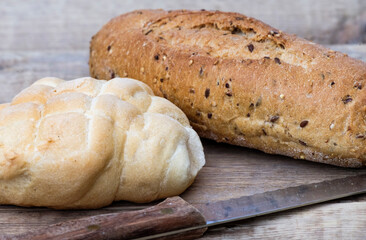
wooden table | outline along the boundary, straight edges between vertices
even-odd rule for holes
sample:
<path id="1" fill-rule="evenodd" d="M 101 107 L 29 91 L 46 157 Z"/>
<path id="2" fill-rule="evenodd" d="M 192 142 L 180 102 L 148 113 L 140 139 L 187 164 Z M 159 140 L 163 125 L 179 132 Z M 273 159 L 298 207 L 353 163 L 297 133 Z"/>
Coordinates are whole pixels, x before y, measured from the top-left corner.
<path id="1" fill-rule="evenodd" d="M 192 202 L 203 202 L 209 199 L 223 199 L 308 183 L 316 182 L 355 174 L 366 170 L 346 169 L 273 155 L 268 155 L 257 151 L 204 140 L 207 163 L 194 183 L 182 196 Z M 70 13 L 65 14 L 73 19 L 64 22 L 73 22 L 80 27 L 70 26 L 71 30 L 79 29 L 79 31 L 70 33 L 58 32 L 56 20 L 50 22 L 51 28 L 39 16 L 34 20 L 33 25 L 41 21 L 44 31 L 32 30 L 32 22 L 21 25 L 30 27 L 16 30 L 16 24 L 9 22 L 0 22 L 0 26 L 6 26 L 0 32 L 0 42 L 5 41 L 5 46 L 0 44 L 0 102 L 7 102 L 20 90 L 30 85 L 33 81 L 46 76 L 53 76 L 67 79 L 71 79 L 89 75 L 88 68 L 88 40 L 93 32 L 100 27 L 100 23 L 94 30 L 89 27 L 83 28 L 79 21 L 82 11 L 76 17 Z M 240 238 L 257 239 L 285 239 L 289 238 L 298 239 L 364 239 L 366 235 L 366 195 L 362 195 L 303 208 L 210 228 L 202 239 L 236 239 Z M 23 208 L 12 206 L 0 206 L 0 235 L 11 235 L 52 223 L 84 216 L 120 211 L 125 211 L 143 208 L 149 205 L 138 205 L 125 202 L 119 202 L 105 208 L 96 210 L 70 211 L 58 211 L 42 208 Z M 331 45 L 333 49 L 345 52 L 354 57 L 366 60 L 366 45 Z M 72 48 L 74 36 L 77 40 L 84 39 L 85 43 L 76 42 L 77 47 Z M 21 8 L 18 13 L 20 19 L 22 13 L 28 16 Z M 10 33 L 12 40 L 5 35 L 6 31 Z M 41 0 L 33 8 L 39 7 Z M 87 14 L 83 17 L 92 17 Z M 17 48 L 16 43 L 21 44 Z M 12 33 L 17 30 L 17 34 Z"/>

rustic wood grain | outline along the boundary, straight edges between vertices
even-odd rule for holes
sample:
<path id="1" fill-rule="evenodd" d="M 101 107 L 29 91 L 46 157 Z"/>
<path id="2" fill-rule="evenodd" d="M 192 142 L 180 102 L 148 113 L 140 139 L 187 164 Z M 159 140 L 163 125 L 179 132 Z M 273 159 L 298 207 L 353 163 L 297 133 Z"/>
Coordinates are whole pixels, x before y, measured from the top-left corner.
<path id="1" fill-rule="evenodd" d="M 69 1 L 65 0 L 56 1 L 38 0 L 23 1 L 1 0 L 0 6 L 0 103 L 9 101 L 15 94 L 39 78 L 50 76 L 71 79 L 89 75 L 88 66 L 88 48 L 90 37 L 108 20 L 112 17 L 137 8 L 196 9 L 202 8 L 241 12 L 258 18 L 280 28 L 320 42 L 335 42 L 361 41 L 366 17 L 366 2 L 361 0 L 335 1 L 300 0 L 295 2 L 284 0 L 258 0 L 255 5 L 250 0 L 237 1 L 233 0 L 204 2 L 190 0 L 186 1 L 125 1 L 109 0 L 101 2 L 84 0 Z M 182 196 L 185 200 L 194 203 L 224 199 L 292 186 L 352 175 L 366 170 L 346 169 L 273 155 L 268 155 L 255 150 L 204 141 L 207 163 L 198 176 L 195 182 Z M 361 195 L 314 206 L 211 228 L 202 239 L 288 239 L 364 239 L 366 223 L 366 195 Z M 12 206 L 0 206 L 0 238 L 5 235 L 10 236 L 50 224 L 72 219 L 106 213 L 143 209 L 157 203 L 145 204 L 133 204 L 126 202 L 117 202 L 105 208 L 94 210 L 64 211 L 41 208 L 24 208 Z M 333 49 L 345 52 L 352 56 L 366 61 L 366 45 L 331 45 Z"/>
<path id="2" fill-rule="evenodd" d="M 2 85 L 0 89 L 0 103 L 2 103 L 10 101 L 14 95 L 31 84 L 36 80 L 44 77 L 51 76 L 66 79 L 74 79 L 80 77 L 89 76 L 88 63 L 88 50 L 81 51 L 83 50 L 75 51 L 21 51 L 0 51 L 0 81 Z"/>
<path id="3" fill-rule="evenodd" d="M 132 10 L 145 8 L 184 9 L 203 9 L 239 12 L 259 19 L 267 23 L 283 30 L 317 42 L 327 44 L 365 42 L 366 2 L 362 0 L 299 0 L 295 1 L 289 0 L 224 0 L 201 1 L 189 0 L 184 1 L 174 0 L 158 0 L 154 1 L 146 0 L 135 1 L 129 0 L 106 0 L 102 1 L 80 0 L 60 0 L 56 1 L 44 0 L 0 0 L 0 50 L 56 50 L 87 49 L 91 36 L 97 32 L 110 18 Z"/>
<path id="4" fill-rule="evenodd" d="M 365 239 L 366 214 L 365 213 L 366 202 L 360 203 L 327 203 L 296 210 L 265 216 L 247 220 L 232 224 L 228 224 L 211 228 L 205 235 L 203 239 L 266 239 L 270 240 L 275 239 L 327 239 L 331 240 L 338 239 Z"/>
<path id="5" fill-rule="evenodd" d="M 353 175 L 366 171 L 366 169 L 347 169 L 274 155 L 270 155 L 254 150 L 224 144 L 220 144 L 207 140 L 203 140 L 207 163 L 198 176 L 194 184 L 180 196 L 191 203 L 203 203 L 209 201 L 220 200 L 298 185 Z M 300 231 L 305 231 L 300 223 L 299 231 L 283 232 L 287 225 L 295 224 L 303 215 L 308 216 L 319 215 L 324 217 L 308 224 L 312 226 L 312 231 L 318 231 L 326 235 L 331 229 L 332 233 L 343 232 L 343 227 L 349 229 L 348 215 L 343 217 L 344 211 L 348 211 L 355 202 L 359 208 L 366 207 L 366 202 L 363 195 L 356 203 L 352 198 L 343 200 L 333 201 L 334 208 L 325 209 L 321 207 L 304 209 L 278 215 L 292 216 L 292 220 L 286 222 L 284 217 L 277 220 L 277 213 L 267 217 L 262 217 L 253 221 L 236 223 L 210 229 L 204 238 L 226 238 L 242 236 L 248 236 L 247 230 L 254 231 L 252 236 L 261 238 L 270 237 L 270 229 L 274 228 L 275 234 L 285 237 L 291 236 L 301 238 L 305 236 Z M 12 206 L 0 206 L 0 231 L 9 236 L 63 221 L 82 217 L 114 212 L 136 210 L 150 206 L 155 203 L 146 205 L 123 202 L 117 202 L 108 207 L 96 210 L 64 211 L 51 210 L 43 208 L 24 208 Z M 366 224 L 363 214 L 360 210 L 352 213 L 357 224 Z M 339 226 L 338 231 L 335 227 L 326 228 L 330 223 Z M 330 204 L 321 204 L 325 207 Z M 336 224 L 333 219 L 338 219 Z M 234 233 L 230 232 L 235 229 Z"/>
<path id="6" fill-rule="evenodd" d="M 294 186 L 349 176 L 354 174 L 366 172 L 366 169 L 348 169 L 322 164 L 299 160 L 277 155 L 268 155 L 256 150 L 233 146 L 226 144 L 219 144 L 209 140 L 203 140 L 207 162 L 194 183 L 189 190 L 182 194 L 183 198 L 191 203 L 204 203 L 210 200 L 222 200 L 269 191 Z"/>

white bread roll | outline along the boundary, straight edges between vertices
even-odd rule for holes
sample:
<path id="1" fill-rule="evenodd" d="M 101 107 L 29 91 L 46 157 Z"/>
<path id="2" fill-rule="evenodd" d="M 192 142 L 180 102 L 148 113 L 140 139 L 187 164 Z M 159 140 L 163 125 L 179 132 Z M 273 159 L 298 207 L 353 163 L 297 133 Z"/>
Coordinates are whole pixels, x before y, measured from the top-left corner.
<path id="1" fill-rule="evenodd" d="M 190 126 L 188 120 L 182 111 L 166 99 L 154 96 L 150 88 L 146 85 L 136 80 L 125 78 L 117 78 L 107 82 L 88 78 L 83 78 L 67 81 L 55 78 L 45 78 L 38 81 L 18 94 L 11 103 L 0 105 L 0 204 L 13 204 L 23 206 L 44 206 L 54 208 L 96 208 L 108 205 L 113 201 L 122 200 L 137 202 L 146 202 L 180 194 L 193 182 L 196 175 L 205 163 L 202 145 L 197 134 Z"/>

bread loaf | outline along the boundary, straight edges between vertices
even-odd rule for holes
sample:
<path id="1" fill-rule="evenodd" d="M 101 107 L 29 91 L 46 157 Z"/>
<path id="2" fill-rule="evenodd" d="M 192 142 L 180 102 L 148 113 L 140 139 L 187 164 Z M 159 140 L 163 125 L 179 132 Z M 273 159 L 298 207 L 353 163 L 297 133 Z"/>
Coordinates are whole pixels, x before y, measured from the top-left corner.
<path id="1" fill-rule="evenodd" d="M 141 82 L 131 79 L 117 78 L 108 82 L 87 78 L 82 78 L 71 81 L 65 81 L 55 78 L 45 78 L 39 80 L 16 96 L 10 104 L 0 105 L 0 204 L 13 204 L 23 206 L 43 206 L 55 208 L 96 208 L 108 205 L 113 201 L 122 200 L 137 202 L 146 202 L 180 194 L 190 185 L 205 162 L 202 145 L 196 132 L 189 126 L 189 122 L 183 112 L 167 100 L 153 95 L 151 89 Z"/>
<path id="2" fill-rule="evenodd" d="M 284 33 L 257 20 L 237 13 L 228 13 L 216 11 L 180 11 L 142 10 L 125 14 L 111 20 L 92 38 L 90 50 L 90 73 L 94 78 L 108 79 L 118 76 L 126 76 L 138 79 L 148 84 L 157 95 L 165 97 L 183 110 L 200 136 L 223 142 L 259 149 L 268 153 L 281 154 L 300 159 L 304 159 L 346 167 L 360 167 L 366 164 L 366 94 L 365 90 L 366 64 L 342 53 L 333 51 L 295 36 Z"/>

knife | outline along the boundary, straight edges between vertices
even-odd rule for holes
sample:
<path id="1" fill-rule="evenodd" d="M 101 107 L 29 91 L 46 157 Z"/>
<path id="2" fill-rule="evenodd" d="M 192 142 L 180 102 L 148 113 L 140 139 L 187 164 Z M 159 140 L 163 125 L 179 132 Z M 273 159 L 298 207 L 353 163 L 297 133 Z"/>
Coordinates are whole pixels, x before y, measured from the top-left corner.
<path id="1" fill-rule="evenodd" d="M 202 236 L 208 227 L 235 221 L 246 219 L 314 204 L 358 194 L 366 193 L 366 173 L 352 176 L 292 187 L 219 201 L 191 204 L 179 197 L 172 197 L 152 207 L 137 211 L 121 212 L 91 216 L 55 224 L 4 239 L 121 239 L 152 239 L 156 238 L 173 239 L 192 239 Z"/>

